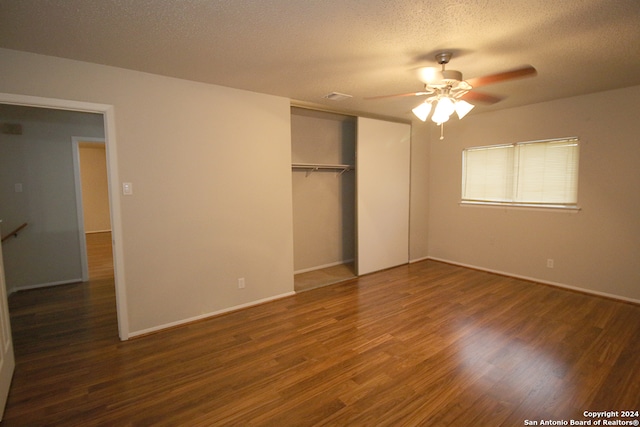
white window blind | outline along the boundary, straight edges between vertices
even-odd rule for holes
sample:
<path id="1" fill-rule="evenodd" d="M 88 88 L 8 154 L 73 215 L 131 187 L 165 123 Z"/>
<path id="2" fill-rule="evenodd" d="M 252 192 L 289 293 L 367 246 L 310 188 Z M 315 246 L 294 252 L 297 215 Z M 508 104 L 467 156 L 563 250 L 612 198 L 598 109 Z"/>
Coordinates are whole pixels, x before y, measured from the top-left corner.
<path id="1" fill-rule="evenodd" d="M 462 201 L 474 203 L 489 203 L 560 207 L 574 207 L 577 203 L 579 141 L 575 138 L 564 138 L 554 140 L 527 142 L 505 145 L 467 148 L 463 152 Z"/>

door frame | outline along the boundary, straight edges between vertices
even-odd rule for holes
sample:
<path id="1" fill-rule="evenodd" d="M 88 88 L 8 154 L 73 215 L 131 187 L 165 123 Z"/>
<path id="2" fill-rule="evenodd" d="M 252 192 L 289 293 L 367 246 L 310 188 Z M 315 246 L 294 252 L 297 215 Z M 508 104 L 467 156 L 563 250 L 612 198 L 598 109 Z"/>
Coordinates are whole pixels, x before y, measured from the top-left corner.
<path id="1" fill-rule="evenodd" d="M 11 386 L 13 374 L 15 370 L 15 359 L 8 303 L 4 273 L 2 246 L 0 243 L 0 298 L 2 299 L 0 302 L 0 421 L 2 421 Z"/>
<path id="2" fill-rule="evenodd" d="M 113 246 L 114 268 L 114 275 L 118 329 L 119 338 L 124 341 L 129 339 L 130 334 L 129 327 L 124 268 L 123 244 L 122 240 L 123 236 L 120 199 L 118 190 L 119 184 L 117 161 L 115 118 L 114 105 L 67 100 L 63 99 L 38 97 L 27 95 L 0 93 L 0 103 L 6 104 L 64 110 L 102 114 L 104 121 L 105 145 L 107 160 L 108 187 Z"/>

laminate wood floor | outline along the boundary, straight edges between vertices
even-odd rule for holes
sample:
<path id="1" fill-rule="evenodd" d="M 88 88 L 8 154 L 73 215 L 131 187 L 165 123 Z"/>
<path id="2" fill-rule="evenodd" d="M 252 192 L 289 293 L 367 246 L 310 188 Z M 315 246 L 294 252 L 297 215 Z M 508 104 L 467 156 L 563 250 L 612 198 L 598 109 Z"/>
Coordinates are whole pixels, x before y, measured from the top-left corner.
<path id="1" fill-rule="evenodd" d="M 304 291 L 344 281 L 355 277 L 355 267 L 353 262 L 351 262 L 311 271 L 294 275 L 294 288 L 296 292 Z"/>
<path id="2" fill-rule="evenodd" d="M 610 300 L 432 261 L 424 261 L 355 279 L 125 342 L 118 341 L 113 282 L 109 279 L 16 293 L 10 299 L 17 367 L 2 426 L 151 426 L 523 426 L 526 420 L 584 420 L 583 411 L 640 410 L 640 306 Z"/>
<path id="3" fill-rule="evenodd" d="M 88 233 L 85 235 L 87 247 L 87 258 L 90 280 L 110 278 L 114 278 L 112 246 L 112 232 L 99 232 L 97 233 Z"/>

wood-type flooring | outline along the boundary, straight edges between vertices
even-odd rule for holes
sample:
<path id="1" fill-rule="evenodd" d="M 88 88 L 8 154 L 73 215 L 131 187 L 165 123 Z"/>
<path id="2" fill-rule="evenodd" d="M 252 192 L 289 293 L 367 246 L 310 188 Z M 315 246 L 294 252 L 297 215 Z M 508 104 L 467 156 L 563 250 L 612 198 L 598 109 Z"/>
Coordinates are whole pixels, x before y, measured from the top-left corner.
<path id="1" fill-rule="evenodd" d="M 110 278 L 114 278 L 113 265 L 112 242 L 112 232 L 99 232 L 97 233 L 90 233 L 86 234 L 87 256 L 89 275 L 90 280 Z"/>
<path id="2" fill-rule="evenodd" d="M 10 300 L 17 365 L 2 426 L 508 426 L 523 426 L 528 422 L 585 420 L 584 411 L 640 411 L 640 306 L 432 261 L 423 261 L 300 293 L 286 298 L 124 342 L 118 341 L 113 279 L 97 279 L 90 282 L 15 293 Z"/>
<path id="3" fill-rule="evenodd" d="M 347 280 L 356 277 L 354 263 L 350 262 L 307 272 L 301 273 L 294 275 L 294 291 L 299 292 L 314 289 L 318 287 L 332 284 Z"/>

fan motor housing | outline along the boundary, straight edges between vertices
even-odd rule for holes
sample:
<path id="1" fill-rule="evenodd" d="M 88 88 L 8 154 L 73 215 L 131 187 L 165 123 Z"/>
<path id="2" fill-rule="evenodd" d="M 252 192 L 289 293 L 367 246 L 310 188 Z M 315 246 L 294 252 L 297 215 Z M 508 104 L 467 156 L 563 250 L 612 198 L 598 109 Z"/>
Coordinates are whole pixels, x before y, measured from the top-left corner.
<path id="1" fill-rule="evenodd" d="M 462 81 L 462 74 L 460 71 L 454 70 L 442 70 L 441 73 L 441 79 L 443 83 L 449 83 L 447 84 L 455 83 L 461 81 Z"/>

